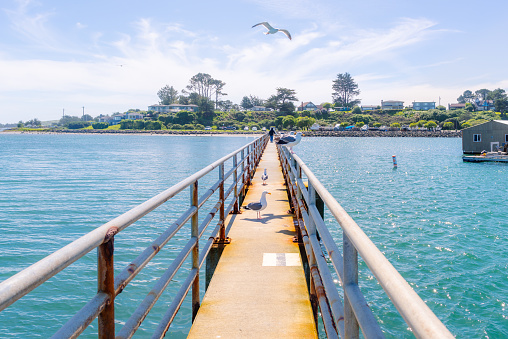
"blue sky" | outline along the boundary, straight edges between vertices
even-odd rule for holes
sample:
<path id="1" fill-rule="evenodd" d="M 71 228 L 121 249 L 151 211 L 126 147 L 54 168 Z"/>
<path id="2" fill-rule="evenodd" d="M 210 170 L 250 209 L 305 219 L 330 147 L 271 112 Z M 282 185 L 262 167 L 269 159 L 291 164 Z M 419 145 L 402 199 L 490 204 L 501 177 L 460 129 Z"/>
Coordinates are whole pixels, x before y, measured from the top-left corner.
<path id="1" fill-rule="evenodd" d="M 0 7 L 0 124 L 36 118 L 43 120 L 58 120 L 62 114 L 79 116 L 84 112 L 93 116 L 125 111 L 131 108 L 145 109 L 158 102 L 157 91 L 165 85 L 173 86 L 178 90 L 184 89 L 192 76 L 201 72 L 226 82 L 224 99 L 239 103 L 244 95 L 254 95 L 264 99 L 275 93 L 277 87 L 295 89 L 299 101 L 311 101 L 317 104 L 331 101 L 332 82 L 339 73 L 349 72 L 359 85 L 361 102 L 365 105 L 379 105 L 381 100 L 432 101 L 446 105 L 453 102 L 465 90 L 508 88 L 507 46 L 508 0 L 463 1 L 366 0 L 350 1 L 307 0 L 277 1 L 260 0 L 174 1 L 147 0 L 143 1 L 112 1 L 3 0 Z M 291 42 L 283 33 L 265 36 L 263 27 L 250 28 L 261 21 L 268 21 L 275 27 L 288 29 L 294 38 Z"/>

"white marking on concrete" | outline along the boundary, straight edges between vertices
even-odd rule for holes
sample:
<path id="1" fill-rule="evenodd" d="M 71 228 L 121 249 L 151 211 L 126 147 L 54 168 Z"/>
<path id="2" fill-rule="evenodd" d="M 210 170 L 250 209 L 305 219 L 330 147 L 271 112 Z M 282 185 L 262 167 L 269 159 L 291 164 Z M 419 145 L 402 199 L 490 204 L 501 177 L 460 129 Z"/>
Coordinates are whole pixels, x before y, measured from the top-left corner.
<path id="1" fill-rule="evenodd" d="M 301 262 L 299 253 L 263 253 L 263 261 L 262 266 L 301 266 Z"/>

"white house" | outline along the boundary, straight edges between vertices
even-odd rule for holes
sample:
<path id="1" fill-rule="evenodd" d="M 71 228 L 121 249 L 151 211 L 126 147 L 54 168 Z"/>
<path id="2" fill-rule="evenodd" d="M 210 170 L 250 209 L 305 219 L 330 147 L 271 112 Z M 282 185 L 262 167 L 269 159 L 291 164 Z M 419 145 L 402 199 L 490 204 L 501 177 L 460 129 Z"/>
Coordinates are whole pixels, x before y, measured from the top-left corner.
<path id="1" fill-rule="evenodd" d="M 155 105 L 148 106 L 148 110 L 150 111 L 154 111 L 158 113 L 175 113 L 181 111 L 186 111 L 197 112 L 198 110 L 198 106 L 193 104 L 187 105 L 178 104 L 162 105 L 155 104 Z"/>
<path id="2" fill-rule="evenodd" d="M 262 106 L 253 106 L 251 110 L 254 111 L 265 111 L 267 110 L 266 107 Z"/>
<path id="3" fill-rule="evenodd" d="M 405 102 L 401 101 L 393 100 L 389 100 L 385 101 L 381 100 L 381 109 L 386 110 L 392 109 L 395 110 L 401 110 L 404 108 L 403 103 Z"/>

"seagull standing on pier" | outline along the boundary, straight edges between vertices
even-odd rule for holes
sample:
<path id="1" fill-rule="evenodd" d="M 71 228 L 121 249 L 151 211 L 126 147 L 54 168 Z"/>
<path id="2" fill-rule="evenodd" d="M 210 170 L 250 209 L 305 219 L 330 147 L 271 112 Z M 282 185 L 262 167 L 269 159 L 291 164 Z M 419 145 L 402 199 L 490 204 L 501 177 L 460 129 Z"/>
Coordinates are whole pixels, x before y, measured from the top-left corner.
<path id="1" fill-rule="evenodd" d="M 292 39 L 292 38 L 288 30 L 284 29 L 278 29 L 273 27 L 267 22 L 261 22 L 251 27 L 253 28 L 257 26 L 262 25 L 269 30 L 265 33 L 266 35 L 271 34 L 276 34 L 274 33 L 280 32 L 284 33 L 291 41 Z"/>
<path id="2" fill-rule="evenodd" d="M 252 202 L 245 206 L 244 209 L 256 211 L 257 213 L 257 219 L 261 219 L 261 211 L 265 209 L 267 206 L 266 194 L 272 194 L 266 191 L 263 191 L 259 202 Z"/>
<path id="3" fill-rule="evenodd" d="M 297 145 L 301 140 L 302 136 L 302 132 L 298 132 L 295 137 L 290 135 L 282 137 L 277 143 L 278 144 L 285 145 L 289 147 L 292 154 L 293 152 L 292 147 Z"/>
<path id="4" fill-rule="evenodd" d="M 268 178 L 267 171 L 265 167 L 264 172 L 261 177 L 262 181 L 263 181 L 263 185 L 266 185 L 266 181 Z"/>

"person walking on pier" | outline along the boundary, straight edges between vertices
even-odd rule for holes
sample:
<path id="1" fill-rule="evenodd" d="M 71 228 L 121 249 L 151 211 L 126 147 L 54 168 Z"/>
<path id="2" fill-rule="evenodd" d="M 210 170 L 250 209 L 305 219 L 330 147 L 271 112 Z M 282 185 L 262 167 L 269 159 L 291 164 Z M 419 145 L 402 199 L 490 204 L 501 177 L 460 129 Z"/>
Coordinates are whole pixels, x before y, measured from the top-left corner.
<path id="1" fill-rule="evenodd" d="M 271 127 L 269 133 L 270 138 L 270 142 L 273 143 L 273 140 L 275 132 L 274 127 Z"/>

